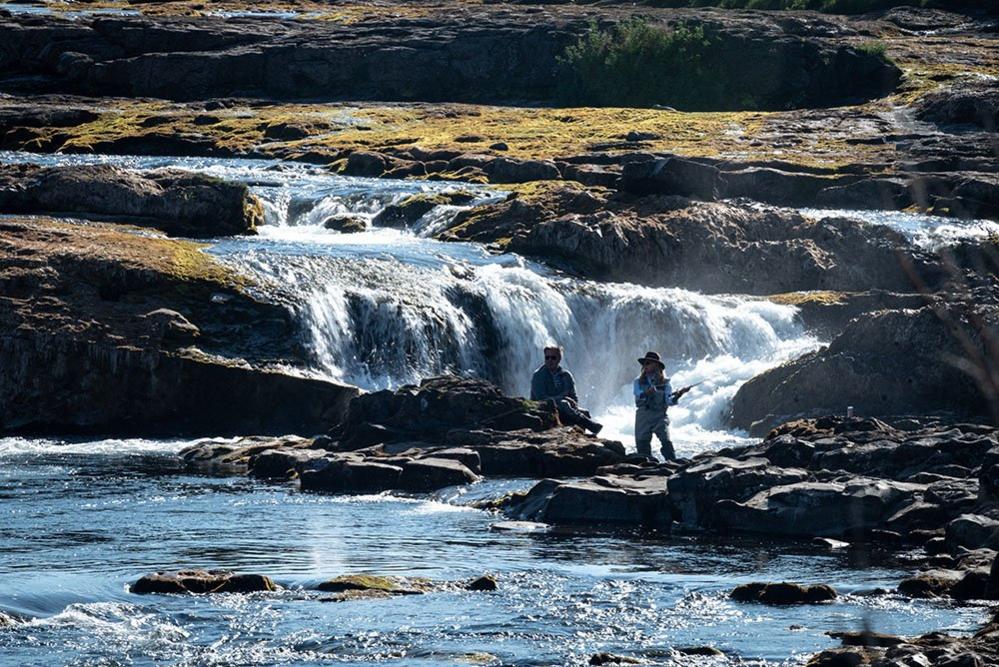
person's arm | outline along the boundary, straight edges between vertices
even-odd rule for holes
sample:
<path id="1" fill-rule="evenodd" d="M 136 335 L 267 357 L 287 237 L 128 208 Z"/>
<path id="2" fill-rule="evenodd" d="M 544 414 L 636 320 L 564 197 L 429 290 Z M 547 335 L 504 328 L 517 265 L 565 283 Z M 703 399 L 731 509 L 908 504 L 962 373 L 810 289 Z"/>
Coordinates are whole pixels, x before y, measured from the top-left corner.
<path id="1" fill-rule="evenodd" d="M 679 396 L 675 396 L 673 392 L 670 380 L 666 378 L 663 388 L 667 405 L 676 405 L 679 399 Z"/>
<path id="2" fill-rule="evenodd" d="M 576 392 L 574 379 L 571 373 L 567 371 L 563 371 L 561 381 L 562 387 L 562 391 L 559 393 L 558 398 L 566 398 L 570 399 L 574 402 L 578 402 L 578 398 Z"/>
<path id="3" fill-rule="evenodd" d="M 541 374 L 541 371 L 537 371 L 533 374 L 531 384 L 530 399 L 536 401 L 545 400 L 550 397 L 545 396 L 545 385 L 544 378 Z"/>

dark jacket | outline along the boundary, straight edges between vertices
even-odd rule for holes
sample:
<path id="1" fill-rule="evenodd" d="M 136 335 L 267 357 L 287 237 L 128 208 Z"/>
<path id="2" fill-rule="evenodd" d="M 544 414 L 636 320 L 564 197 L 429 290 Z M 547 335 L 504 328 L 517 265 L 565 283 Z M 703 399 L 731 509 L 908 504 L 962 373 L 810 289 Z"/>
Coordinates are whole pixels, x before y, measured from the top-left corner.
<path id="1" fill-rule="evenodd" d="M 553 374 L 543 364 L 532 375 L 530 400 L 553 400 L 557 401 L 568 397 L 574 402 L 578 402 L 573 375 L 560 367 Z"/>

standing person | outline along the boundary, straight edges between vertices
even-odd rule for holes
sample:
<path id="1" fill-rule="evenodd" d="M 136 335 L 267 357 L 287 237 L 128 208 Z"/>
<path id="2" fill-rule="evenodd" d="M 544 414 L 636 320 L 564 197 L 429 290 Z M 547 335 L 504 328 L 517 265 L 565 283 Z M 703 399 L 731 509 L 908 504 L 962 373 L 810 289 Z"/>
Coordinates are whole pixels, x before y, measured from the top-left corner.
<path id="1" fill-rule="evenodd" d="M 544 363 L 532 375 L 530 399 L 538 401 L 549 400 L 554 401 L 562 422 L 568 425 L 579 424 L 596 435 L 601 431 L 602 425 L 591 420 L 588 412 L 579 407 L 575 387 L 574 379 L 571 373 L 560 366 L 562 355 L 561 347 L 552 346 L 544 348 Z"/>
<path id="2" fill-rule="evenodd" d="M 690 390 L 689 386 L 673 392 L 669 379 L 664 376 L 665 365 L 657 352 L 649 352 L 637 361 L 642 367 L 642 373 L 634 380 L 633 391 L 637 408 L 635 422 L 635 436 L 637 453 L 651 459 L 651 440 L 654 433 L 660 442 L 660 451 L 665 460 L 676 459 L 675 451 L 669 435 L 667 411 L 668 407 L 677 403 L 680 397 Z"/>

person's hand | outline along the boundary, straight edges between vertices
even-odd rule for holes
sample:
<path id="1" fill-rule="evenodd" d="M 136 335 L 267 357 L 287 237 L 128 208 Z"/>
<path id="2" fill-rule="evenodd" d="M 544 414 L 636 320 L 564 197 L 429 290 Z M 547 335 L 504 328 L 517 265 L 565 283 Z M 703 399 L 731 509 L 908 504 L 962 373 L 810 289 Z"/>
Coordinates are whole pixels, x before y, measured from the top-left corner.
<path id="1" fill-rule="evenodd" d="M 643 393 L 647 395 L 651 395 L 655 393 L 655 385 L 651 385 L 645 389 Z"/>

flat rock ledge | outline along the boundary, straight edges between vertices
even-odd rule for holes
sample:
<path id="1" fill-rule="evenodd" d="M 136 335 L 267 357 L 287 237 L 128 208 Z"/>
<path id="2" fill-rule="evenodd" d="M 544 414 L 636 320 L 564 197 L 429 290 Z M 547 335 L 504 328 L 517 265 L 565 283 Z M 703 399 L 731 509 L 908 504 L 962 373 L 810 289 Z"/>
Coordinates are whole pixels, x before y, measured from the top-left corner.
<path id="1" fill-rule="evenodd" d="M 111 165 L 88 165 L 44 167 L 27 164 L 0 165 L 0 209 L 7 213 L 81 216 L 156 228 L 172 236 L 202 238 L 256 233 L 254 229 L 264 221 L 263 204 L 249 190 L 246 185 L 179 170 L 163 170 L 147 173 L 139 173 Z"/>
<path id="2" fill-rule="evenodd" d="M 513 520 L 560 524 L 604 524 L 667 530 L 738 532 L 763 536 L 814 540 L 836 547 L 887 550 L 923 548 L 926 571 L 901 585 L 899 591 L 917 597 L 946 596 L 962 599 L 999 599 L 994 561 L 999 538 L 999 432 L 994 426 L 899 419 L 893 424 L 874 419 L 829 417 L 791 422 L 775 429 L 758 445 L 720 450 L 677 463 L 657 466 L 619 465 L 603 469 L 599 475 L 580 480 L 543 480 L 526 492 L 512 494 L 491 504 Z"/>
<path id="3" fill-rule="evenodd" d="M 192 465 L 271 479 L 299 479 L 303 490 L 325 493 L 377 493 L 389 490 L 423 493 L 476 482 L 485 477 L 566 477 L 592 475 L 603 467 L 623 463 L 627 458 L 622 443 L 591 437 L 578 428 L 559 425 L 557 414 L 551 405 L 505 396 L 489 382 L 451 377 L 426 379 L 421 385 L 363 395 L 350 401 L 345 421 L 328 436 L 311 439 L 290 436 L 282 438 L 244 438 L 234 441 L 205 440 L 182 451 L 179 456 Z"/>

